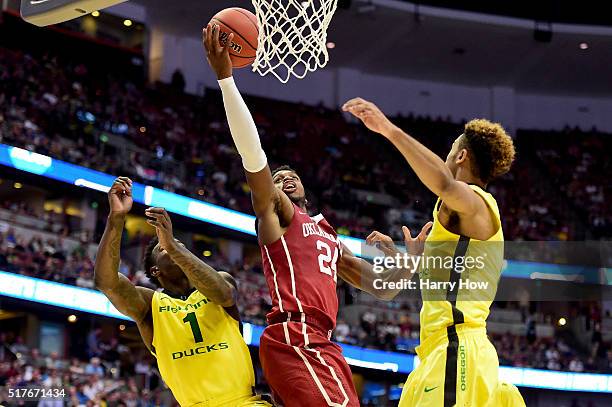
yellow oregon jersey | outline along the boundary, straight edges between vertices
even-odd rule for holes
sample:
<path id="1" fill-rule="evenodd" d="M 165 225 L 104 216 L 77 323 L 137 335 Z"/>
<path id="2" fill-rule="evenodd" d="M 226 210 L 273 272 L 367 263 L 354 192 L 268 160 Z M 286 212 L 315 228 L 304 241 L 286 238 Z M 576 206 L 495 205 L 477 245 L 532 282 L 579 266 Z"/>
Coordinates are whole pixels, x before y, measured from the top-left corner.
<path id="1" fill-rule="evenodd" d="M 493 196 L 474 184 L 470 187 L 483 198 L 497 222 L 497 231 L 488 241 L 481 241 L 458 235 L 447 230 L 439 221 L 438 214 L 441 201 L 437 201 L 433 211 L 433 226 L 426 241 L 424 255 L 419 273 L 419 277 L 423 304 L 420 315 L 420 338 L 422 343 L 433 334 L 453 325 L 460 324 L 476 327 L 485 327 L 490 307 L 495 295 L 503 263 L 503 244 L 504 240 L 498 206 Z M 449 283 L 456 283 L 451 292 Z M 456 259 L 462 257 L 461 262 Z"/>
<path id="2" fill-rule="evenodd" d="M 163 379 L 181 406 L 234 407 L 253 396 L 254 373 L 249 350 L 241 335 L 238 322 L 227 313 L 224 308 L 212 302 L 196 289 L 185 301 L 160 292 L 155 292 L 152 301 L 153 331 L 153 349 Z"/>

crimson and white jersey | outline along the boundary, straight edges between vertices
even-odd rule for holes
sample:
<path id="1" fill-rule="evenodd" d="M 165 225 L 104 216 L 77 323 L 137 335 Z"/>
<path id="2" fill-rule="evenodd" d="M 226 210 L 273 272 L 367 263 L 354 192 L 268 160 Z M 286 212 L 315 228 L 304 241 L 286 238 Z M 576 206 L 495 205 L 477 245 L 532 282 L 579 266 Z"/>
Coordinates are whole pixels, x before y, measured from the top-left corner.
<path id="1" fill-rule="evenodd" d="M 338 300 L 336 291 L 337 271 L 337 262 L 342 253 L 342 246 L 335 231 L 322 215 L 311 217 L 294 203 L 294 215 L 288 228 L 280 239 L 268 245 L 261 245 L 264 272 L 272 299 L 272 311 L 266 316 L 269 322 L 286 313 L 296 316 L 313 318 L 323 324 L 330 330 L 335 327 L 338 308 Z"/>

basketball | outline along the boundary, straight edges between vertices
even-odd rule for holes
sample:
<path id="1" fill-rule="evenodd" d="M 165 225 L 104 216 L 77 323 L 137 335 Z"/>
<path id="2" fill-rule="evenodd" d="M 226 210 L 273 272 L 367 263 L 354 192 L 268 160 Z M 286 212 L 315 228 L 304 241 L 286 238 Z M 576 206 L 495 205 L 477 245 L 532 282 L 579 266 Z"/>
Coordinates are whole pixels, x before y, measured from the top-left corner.
<path id="1" fill-rule="evenodd" d="M 210 21 L 211 24 L 218 24 L 220 28 L 220 35 L 219 37 L 221 44 L 225 44 L 228 37 L 231 33 L 235 33 L 229 51 L 233 67 L 236 68 L 241 68 L 252 64 L 256 56 L 258 41 L 258 28 L 256 16 L 251 12 L 242 8 L 234 7 L 225 9 L 217 13 Z"/>

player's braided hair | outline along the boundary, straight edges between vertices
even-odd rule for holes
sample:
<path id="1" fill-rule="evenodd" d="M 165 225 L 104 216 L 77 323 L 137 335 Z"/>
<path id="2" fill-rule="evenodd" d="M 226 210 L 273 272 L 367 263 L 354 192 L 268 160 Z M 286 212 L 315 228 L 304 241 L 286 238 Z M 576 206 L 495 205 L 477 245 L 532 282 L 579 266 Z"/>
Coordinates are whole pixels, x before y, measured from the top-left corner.
<path id="1" fill-rule="evenodd" d="M 151 274 L 151 268 L 155 266 L 155 262 L 153 258 L 153 251 L 158 243 L 158 239 L 155 235 L 149 242 L 146 247 L 144 252 L 143 261 L 145 274 L 150 281 L 157 286 L 160 286 L 158 279 Z"/>
<path id="2" fill-rule="evenodd" d="M 500 124 L 491 122 L 485 119 L 474 119 L 465 124 L 463 143 L 462 147 L 468 149 L 472 154 L 475 166 L 472 169 L 475 173 L 484 183 L 488 183 L 495 178 L 508 172 L 515 158 L 515 150 L 512 138 L 506 132 Z"/>

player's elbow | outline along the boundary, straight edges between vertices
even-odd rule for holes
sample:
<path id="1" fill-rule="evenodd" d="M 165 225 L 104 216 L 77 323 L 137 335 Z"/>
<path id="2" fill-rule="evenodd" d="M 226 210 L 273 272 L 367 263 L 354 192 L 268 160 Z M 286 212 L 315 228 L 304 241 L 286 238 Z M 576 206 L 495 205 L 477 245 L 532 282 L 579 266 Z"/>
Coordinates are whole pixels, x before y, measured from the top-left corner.
<path id="1" fill-rule="evenodd" d="M 210 293 L 206 296 L 215 303 L 225 308 L 230 307 L 236 304 L 237 292 L 236 287 L 229 283 L 226 283 L 214 290 L 214 293 Z M 203 290 L 203 292 L 210 292 L 210 290 Z"/>
<path id="2" fill-rule="evenodd" d="M 379 279 L 374 281 L 365 288 L 362 284 L 361 289 L 365 291 L 377 299 L 383 301 L 391 301 L 397 296 L 397 292 L 388 288 L 387 283 L 384 279 Z"/>
<path id="3" fill-rule="evenodd" d="M 237 285 L 233 277 L 228 273 L 220 270 L 219 275 L 223 278 L 218 281 L 212 286 L 198 288 L 198 290 L 206 295 L 213 302 L 223 307 L 230 307 L 236 304 L 237 297 L 238 293 L 237 289 Z"/>
<path id="4" fill-rule="evenodd" d="M 104 292 L 108 291 L 112 289 L 111 285 L 107 283 L 102 280 L 98 279 L 94 279 L 94 285 L 96 289 L 102 292 Z"/>
<path id="5" fill-rule="evenodd" d="M 116 281 L 115 280 L 104 277 L 102 273 L 98 272 L 97 268 L 94 271 L 94 287 L 100 291 L 104 292 L 112 290 L 115 286 L 116 285 Z"/>
<path id="6" fill-rule="evenodd" d="M 225 308 L 230 307 L 236 304 L 236 299 L 237 293 L 235 289 L 231 289 L 226 292 L 221 293 L 215 302 L 221 306 Z"/>
<path id="7" fill-rule="evenodd" d="M 389 302 L 395 299 L 399 292 L 400 291 L 390 290 L 379 290 L 374 294 L 377 299 L 384 301 Z"/>

